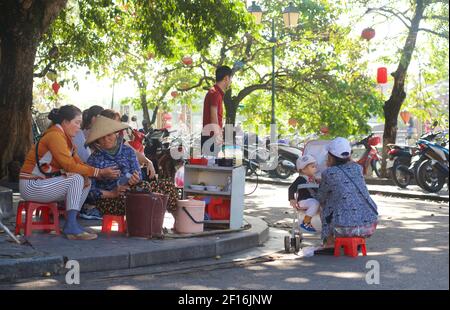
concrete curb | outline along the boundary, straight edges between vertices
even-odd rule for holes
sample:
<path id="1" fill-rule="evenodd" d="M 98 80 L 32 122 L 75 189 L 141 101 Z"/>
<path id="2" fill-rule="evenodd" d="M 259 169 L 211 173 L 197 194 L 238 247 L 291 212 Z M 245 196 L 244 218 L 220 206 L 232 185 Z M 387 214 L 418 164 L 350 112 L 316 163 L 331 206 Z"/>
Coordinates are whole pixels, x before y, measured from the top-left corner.
<path id="1" fill-rule="evenodd" d="M 73 251 L 69 254 L 64 254 L 65 249 L 50 249 L 44 249 L 50 256 L 22 259 L 0 259 L 0 282 L 9 282 L 23 278 L 40 277 L 48 273 L 55 275 L 63 274 L 67 271 L 64 267 L 64 263 L 69 260 L 78 260 L 81 273 L 88 272 L 104 271 L 126 269 L 191 260 L 216 257 L 244 250 L 261 245 L 269 239 L 269 228 L 266 222 L 256 217 L 245 216 L 243 220 L 252 225 L 250 229 L 238 232 L 211 236 L 182 239 L 158 240 L 143 240 L 139 247 L 126 247 L 127 241 L 126 237 L 117 239 L 118 243 L 114 251 L 105 252 L 94 254 L 87 248 L 82 251 Z M 106 243 L 107 238 L 100 238 L 91 242 Z M 39 247 L 39 240 L 47 236 L 37 237 L 35 246 Z M 151 245 L 146 248 L 145 244 Z M 60 238 L 54 236 L 49 238 Z"/>
<path id="2" fill-rule="evenodd" d="M 8 282 L 13 281 L 17 279 L 24 278 L 40 276 L 44 276 L 48 273 L 53 274 L 60 274 L 64 269 L 64 260 L 63 256 L 48 256 L 44 257 L 27 258 L 11 259 L 0 259 L 0 282 Z"/>
<path id="3" fill-rule="evenodd" d="M 403 198 L 407 198 L 424 200 L 428 200 L 442 202 L 449 202 L 449 197 L 443 197 L 438 195 L 430 194 L 424 194 L 406 193 L 402 192 L 386 191 L 371 189 L 369 187 L 369 194 L 377 194 L 385 196 L 389 196 Z M 265 184 L 282 185 L 288 186 L 292 183 L 285 181 L 273 180 L 261 179 L 261 178 L 257 181 L 261 184 Z M 257 183 L 255 179 L 246 178 L 246 182 Z M 371 185 L 377 185 L 375 184 L 371 184 L 370 181 L 366 184 Z M 391 185 L 393 184 L 388 184 Z"/>

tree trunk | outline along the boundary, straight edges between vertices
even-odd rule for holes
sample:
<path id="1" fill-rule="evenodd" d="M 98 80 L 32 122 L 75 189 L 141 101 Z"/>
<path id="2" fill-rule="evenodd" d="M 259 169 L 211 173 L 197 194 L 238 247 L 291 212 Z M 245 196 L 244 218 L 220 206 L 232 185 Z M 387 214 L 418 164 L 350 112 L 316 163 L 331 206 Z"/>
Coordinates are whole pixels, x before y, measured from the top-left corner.
<path id="1" fill-rule="evenodd" d="M 136 77 L 136 83 L 137 81 L 140 96 L 140 100 L 141 106 L 143 110 L 143 116 L 145 121 L 146 121 L 150 126 L 151 122 L 148 110 L 147 93 L 147 83 L 144 79 L 140 79 Z"/>
<path id="2" fill-rule="evenodd" d="M 236 99 L 232 97 L 232 92 L 233 91 L 229 90 L 225 93 L 224 99 L 224 103 L 226 112 L 226 124 L 230 124 L 234 126 L 235 126 L 237 113 L 237 109 L 239 104 Z"/>
<path id="3" fill-rule="evenodd" d="M 383 137 L 383 150 L 382 175 L 386 177 L 387 176 L 386 165 L 387 153 L 389 149 L 386 145 L 396 143 L 398 116 L 402 105 L 406 97 L 405 87 L 405 83 L 407 75 L 407 71 L 411 61 L 412 55 L 415 49 L 418 31 L 420 23 L 423 18 L 425 7 L 423 0 L 417 0 L 414 16 L 411 22 L 411 26 L 402 52 L 400 62 L 396 70 L 392 75 L 394 78 L 394 84 L 390 98 L 385 103 L 384 107 L 385 125 Z"/>
<path id="4" fill-rule="evenodd" d="M 0 5 L 0 133 L 0 177 L 7 173 L 6 168 L 9 164 L 15 161 L 23 161 L 27 151 L 31 145 L 31 115 L 34 61 L 38 45 L 42 35 L 64 7 L 68 0 L 38 1 L 26 0 L 22 1 L 10 0 L 3 0 Z"/>

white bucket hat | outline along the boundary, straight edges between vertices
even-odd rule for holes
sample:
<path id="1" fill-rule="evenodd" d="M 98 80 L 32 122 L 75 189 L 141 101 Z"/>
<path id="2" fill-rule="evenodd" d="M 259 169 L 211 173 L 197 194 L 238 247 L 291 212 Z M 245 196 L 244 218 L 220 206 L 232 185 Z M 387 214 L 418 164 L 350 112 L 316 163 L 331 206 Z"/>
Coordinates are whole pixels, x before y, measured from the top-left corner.
<path id="1" fill-rule="evenodd" d="M 351 147 L 350 142 L 346 139 L 341 137 L 335 138 L 337 139 L 332 140 L 328 148 L 328 151 L 333 155 L 337 157 L 342 159 L 346 159 L 351 157 Z"/>
<path id="2" fill-rule="evenodd" d="M 316 163 L 316 159 L 313 156 L 309 155 L 306 155 L 299 157 L 296 162 L 297 171 L 298 170 L 302 170 L 308 165 L 312 163 Z"/>
<path id="3" fill-rule="evenodd" d="M 130 127 L 127 124 L 116 121 L 100 115 L 96 119 L 91 128 L 87 139 L 85 144 L 87 145 L 91 144 L 100 138 L 119 131 L 120 131 Z"/>

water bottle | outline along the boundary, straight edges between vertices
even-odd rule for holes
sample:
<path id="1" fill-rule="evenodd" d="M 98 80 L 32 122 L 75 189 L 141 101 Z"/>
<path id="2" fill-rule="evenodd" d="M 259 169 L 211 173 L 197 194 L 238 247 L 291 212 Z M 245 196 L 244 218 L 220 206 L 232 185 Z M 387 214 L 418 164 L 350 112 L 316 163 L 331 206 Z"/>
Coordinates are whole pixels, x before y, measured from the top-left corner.
<path id="1" fill-rule="evenodd" d="M 122 186 L 128 185 L 128 182 L 132 175 L 129 173 L 124 174 L 126 175 L 121 175 L 121 176 L 117 182 L 117 185 Z"/>

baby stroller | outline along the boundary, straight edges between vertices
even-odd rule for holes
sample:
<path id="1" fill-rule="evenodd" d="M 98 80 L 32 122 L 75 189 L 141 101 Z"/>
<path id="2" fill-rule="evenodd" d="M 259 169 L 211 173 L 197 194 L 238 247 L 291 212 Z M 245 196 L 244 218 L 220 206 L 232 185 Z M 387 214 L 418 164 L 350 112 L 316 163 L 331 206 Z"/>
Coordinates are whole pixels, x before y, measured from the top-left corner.
<path id="1" fill-rule="evenodd" d="M 285 252 L 288 253 L 295 252 L 295 253 L 299 252 L 301 243 L 303 241 L 303 237 L 301 232 L 299 228 L 298 218 L 299 216 L 299 212 L 298 210 L 294 210 L 294 214 L 292 227 L 291 234 L 284 237 L 284 242 Z"/>
<path id="2" fill-rule="evenodd" d="M 314 140 L 307 143 L 304 148 L 303 155 L 310 155 L 314 156 L 317 161 L 318 169 L 318 173 L 322 173 L 326 168 L 326 163 L 328 151 L 328 146 L 331 141 L 324 140 Z M 298 252 L 300 250 L 301 244 L 303 240 L 303 235 L 299 228 L 299 220 L 300 210 L 294 209 L 293 216 L 292 229 L 289 235 L 284 236 L 284 247 L 286 253 Z"/>

